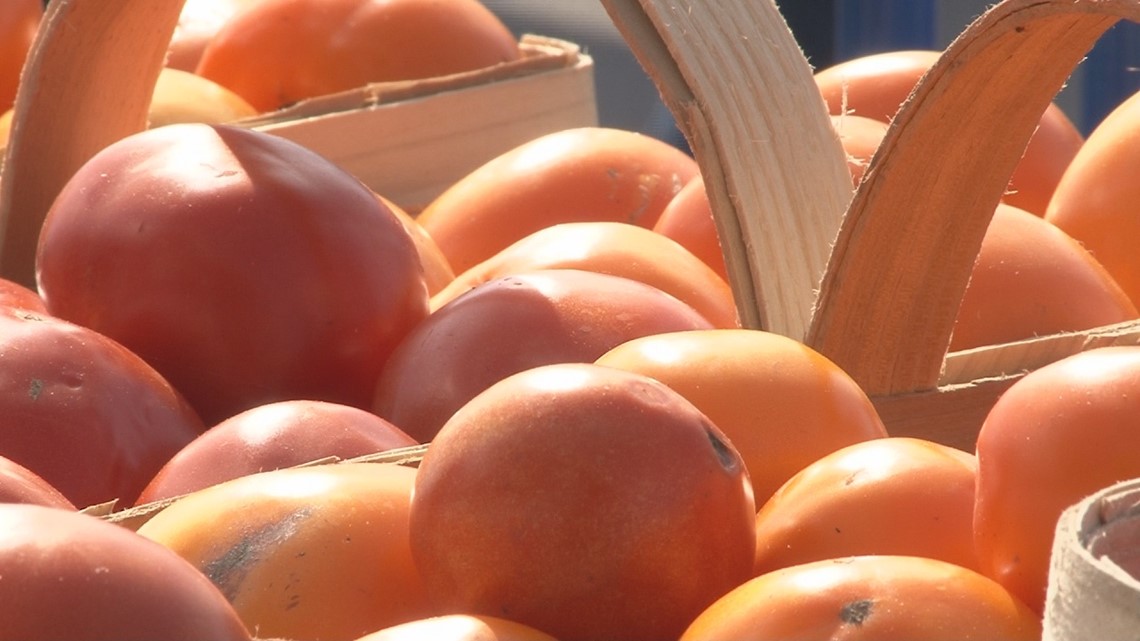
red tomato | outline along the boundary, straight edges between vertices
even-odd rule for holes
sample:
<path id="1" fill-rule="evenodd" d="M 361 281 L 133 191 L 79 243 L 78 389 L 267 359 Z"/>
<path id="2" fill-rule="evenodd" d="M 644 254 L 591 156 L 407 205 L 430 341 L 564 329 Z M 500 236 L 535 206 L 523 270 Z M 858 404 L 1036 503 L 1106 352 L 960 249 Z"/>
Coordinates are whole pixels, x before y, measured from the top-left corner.
<path id="1" fill-rule="evenodd" d="M 8 458 L 0 456 L 0 503 L 27 503 L 73 510 L 77 507 L 53 486 L 37 474 L 25 467 Z"/>
<path id="2" fill-rule="evenodd" d="M 307 148 L 272 135 L 229 126 L 184 123 L 148 130 L 114 143 L 86 163 L 66 185 L 48 213 L 40 239 L 37 263 L 39 286 L 50 312 L 109 335 L 145 358 L 182 391 L 209 425 L 263 403 L 292 398 L 311 398 L 367 408 L 378 373 L 395 344 L 428 314 L 428 294 L 417 250 L 404 225 L 356 178 Z"/>
<path id="3" fill-rule="evenodd" d="M 145 503 L 178 496 L 248 474 L 296 466 L 327 457 L 346 459 L 417 444 L 414 439 L 384 419 L 363 409 L 329 402 L 302 400 L 291 400 L 265 404 L 237 414 L 212 427 L 171 458 L 142 492 L 138 502 Z"/>
<path id="4" fill-rule="evenodd" d="M 223 594 L 200 572 L 172 551 L 125 528 L 88 515 L 41 506 L 9 504 L 0 506 L 0 607 L 0 641 L 98 640 L 133 641 L 178 640 L 249 641 L 251 636 Z"/>
<path id="5" fill-rule="evenodd" d="M 203 423 L 181 396 L 149 365 L 119 344 L 91 330 L 58 319 L 12 308 L 0 308 L 0 454 L 34 471 L 80 507 L 117 499 L 129 506 L 149 480 L 167 460 L 204 430 Z"/>

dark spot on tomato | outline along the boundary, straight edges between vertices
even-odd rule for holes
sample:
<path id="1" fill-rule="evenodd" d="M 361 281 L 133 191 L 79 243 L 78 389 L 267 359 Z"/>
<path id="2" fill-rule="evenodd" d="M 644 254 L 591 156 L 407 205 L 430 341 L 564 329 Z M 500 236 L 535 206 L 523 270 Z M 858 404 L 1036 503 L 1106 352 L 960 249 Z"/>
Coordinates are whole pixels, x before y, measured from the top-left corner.
<path id="1" fill-rule="evenodd" d="M 296 510 L 280 520 L 266 525 L 243 536 L 229 549 L 220 556 L 208 562 L 203 568 L 203 572 L 223 593 L 232 602 L 237 596 L 250 568 L 282 542 L 292 536 L 298 529 L 298 525 L 312 514 L 312 508 L 305 507 Z"/>
<path id="2" fill-rule="evenodd" d="M 738 458 L 728 444 L 710 427 L 706 426 L 705 430 L 706 435 L 721 466 L 726 470 L 730 472 L 734 472 L 738 469 L 739 462 Z"/>
<path id="3" fill-rule="evenodd" d="M 43 381 L 40 379 L 32 379 L 29 384 L 28 395 L 33 401 L 38 399 L 42 392 L 44 385 Z"/>
<path id="4" fill-rule="evenodd" d="M 863 625 L 872 612 L 874 603 L 869 599 L 863 599 L 846 604 L 841 608 L 839 616 L 841 620 L 844 624 L 859 626 Z"/>

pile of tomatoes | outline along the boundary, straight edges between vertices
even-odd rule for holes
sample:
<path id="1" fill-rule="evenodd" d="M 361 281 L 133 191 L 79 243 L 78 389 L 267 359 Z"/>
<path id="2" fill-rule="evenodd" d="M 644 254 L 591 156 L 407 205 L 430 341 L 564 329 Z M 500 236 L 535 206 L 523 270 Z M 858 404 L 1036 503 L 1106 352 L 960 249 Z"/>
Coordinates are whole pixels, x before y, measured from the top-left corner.
<path id="1" fill-rule="evenodd" d="M 740 326 L 699 164 L 674 146 L 629 131 L 592 127 L 553 132 L 492 159 L 419 211 L 408 212 L 328 160 L 293 142 L 233 125 L 195 122 L 157 126 L 110 145 L 81 167 L 57 198 L 39 236 L 35 284 L 3 283 L 0 300 L 0 639 L 535 639 L 1039 639 L 1053 529 L 1062 510 L 1104 486 L 1140 475 L 1132 434 L 1140 406 L 1140 347 L 1095 348 L 1026 374 L 995 403 L 970 452 L 919 438 L 891 436 L 860 385 L 826 357 L 793 338 Z M 1085 139 L 1055 105 L 1046 111 L 986 235 L 949 349 L 960 350 L 1134 320 L 1140 315 L 1140 254 L 1129 250 L 1138 187 L 1119 173 L 1139 160 L 1139 96 L 1123 104 Z M 293 22 L 314 0 L 247 0 L 216 33 L 186 18 L 170 60 L 213 77 L 262 112 L 338 87 L 315 80 L 360 84 L 359 76 L 296 73 L 293 86 L 275 84 L 252 56 L 221 49 L 279 18 L 298 30 L 276 47 L 343 24 L 392 25 L 344 0 L 329 3 L 322 23 Z M 885 53 L 818 71 L 816 78 L 857 184 L 898 106 L 937 52 Z M 453 22 L 487 44 L 466 52 L 437 28 L 432 45 L 478 67 L 512 56 L 492 15 L 476 11 L 478 19 Z M 135 508 L 137 530 L 79 510 L 112 502 L 117 516 Z M 390 3 L 429 23 L 426 0 L 394 0 Z M 303 50 L 248 44 L 273 59 Z"/>

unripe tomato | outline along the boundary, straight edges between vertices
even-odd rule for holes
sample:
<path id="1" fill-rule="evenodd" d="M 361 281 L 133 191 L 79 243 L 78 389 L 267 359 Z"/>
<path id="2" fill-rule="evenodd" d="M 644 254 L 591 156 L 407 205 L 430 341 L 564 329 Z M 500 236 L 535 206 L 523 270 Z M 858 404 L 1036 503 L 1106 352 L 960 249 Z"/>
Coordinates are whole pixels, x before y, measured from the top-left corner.
<path id="1" fill-rule="evenodd" d="M 183 392 L 208 425 L 265 402 L 304 397 L 367 408 L 378 373 L 394 345 L 428 314 L 428 295 L 417 250 L 403 223 L 355 177 L 314 152 L 280 137 L 226 125 L 182 124 L 151 129 L 120 140 L 93 157 L 67 183 L 46 216 L 36 259 L 39 288 L 51 313 L 98 330 L 140 354 Z"/>

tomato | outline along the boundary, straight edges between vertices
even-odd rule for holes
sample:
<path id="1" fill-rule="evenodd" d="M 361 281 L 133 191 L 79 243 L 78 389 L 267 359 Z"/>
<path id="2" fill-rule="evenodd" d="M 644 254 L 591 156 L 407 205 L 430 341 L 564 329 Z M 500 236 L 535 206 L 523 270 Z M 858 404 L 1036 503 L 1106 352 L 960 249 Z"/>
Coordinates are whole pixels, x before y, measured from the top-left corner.
<path id="1" fill-rule="evenodd" d="M 958 313 L 949 347 L 951 351 L 1010 342 L 1069 331 L 1078 331 L 1136 319 L 1140 314 L 1122 288 L 1088 250 L 1058 227 L 1040 217 L 1001 202 L 997 208 L 986 232 Z"/>
<path id="2" fill-rule="evenodd" d="M 19 308 L 38 313 L 46 313 L 46 305 L 38 293 L 30 288 L 11 280 L 0 278 L 0 305 Z"/>
<path id="3" fill-rule="evenodd" d="M 206 45 L 226 23 L 241 9 L 261 0 L 185 0 L 170 43 L 166 59 L 166 67 L 194 73 Z"/>
<path id="4" fill-rule="evenodd" d="M 827 638 L 854 641 L 940 641 L 1037 641 L 1043 629 L 1038 616 L 994 581 L 970 569 L 937 559 L 892 555 L 871 555 L 814 561 L 769 572 L 744 583 L 703 611 L 681 636 L 681 641 L 767 640 L 810 641 Z"/>
<path id="5" fill-rule="evenodd" d="M 123 505 L 131 505 L 147 482 L 167 460 L 205 429 L 201 420 L 184 399 L 162 376 L 135 354 L 114 341 L 87 328 L 55 318 L 13 308 L 0 308 L 0 454 L 37 473 L 80 508 L 117 499 Z"/>
<path id="6" fill-rule="evenodd" d="M 880 146 L 888 128 L 887 123 L 873 118 L 851 114 L 837 114 L 830 117 L 848 159 L 847 163 L 855 186 L 859 184 L 873 156 Z"/>
<path id="7" fill-rule="evenodd" d="M 412 499 L 410 525 L 413 557 L 422 574 L 430 598 L 444 611 L 507 617 L 561 639 L 619 639 L 656 641 L 676 638 L 692 618 L 715 599 L 748 578 L 755 545 L 755 506 L 742 460 L 721 432 L 684 397 L 650 377 L 590 363 L 542 365 L 503 379 L 468 402 L 443 427 L 421 461 Z"/>
<path id="8" fill-rule="evenodd" d="M 973 515 L 977 462 L 972 454 L 931 441 L 906 437 L 892 437 L 859 442 L 823 456 L 797 472 L 760 507 L 757 517 L 757 549 L 755 573 L 759 575 L 783 567 L 833 558 L 873 554 L 895 554 L 934 558 L 972 569 L 978 569 L 973 540 Z"/>
<path id="9" fill-rule="evenodd" d="M 233 92 L 214 82 L 189 72 L 167 67 L 161 70 L 152 97 L 148 114 L 149 126 L 154 127 L 178 123 L 226 123 L 254 116 L 257 112 L 248 102 Z"/>
<path id="10" fill-rule="evenodd" d="M 976 547 L 983 572 L 997 580 L 1038 612 L 1043 610 L 1049 564 L 1055 527 L 1062 511 L 1095 491 L 1121 481 L 1140 476 L 1140 457 L 1134 447 L 1140 400 L 1140 346 L 1098 347 L 1054 362 L 1029 373 L 1012 385 L 996 402 L 983 422 L 977 441 L 978 475 L 974 522 Z"/>
<path id="11" fill-rule="evenodd" d="M 372 631 L 436 614 L 428 604 L 418 572 L 412 563 L 408 530 L 408 513 L 416 469 L 392 464 L 344 463 L 269 471 L 235 479 L 195 492 L 171 504 L 140 526 L 137 532 L 177 553 L 221 589 L 249 629 L 257 631 L 259 638 L 308 639 L 353 639 Z"/>
<path id="12" fill-rule="evenodd" d="M 36 35 L 43 13 L 43 0 L 5 0 L 0 5 L 0 113 L 13 107 L 23 67 Z"/>
<path id="13" fill-rule="evenodd" d="M 815 78 L 831 114 L 851 114 L 890 122 L 923 74 L 940 58 L 942 52 L 931 50 L 890 50 L 846 60 L 816 72 Z M 1074 124 L 1056 103 L 1051 103 L 1042 115 L 1037 128 L 1029 141 L 1022 158 L 1012 173 L 1004 202 L 1038 215 L 1044 215 L 1047 205 L 1064 171 L 1083 144 L 1084 138 Z"/>
<path id="14" fill-rule="evenodd" d="M 158 472 L 140 494 L 139 503 L 146 503 L 174 497 L 244 475 L 305 464 L 328 457 L 346 459 L 417 444 L 414 439 L 387 421 L 363 409 L 324 401 L 288 400 L 257 406 L 228 418 L 210 428 L 174 455 Z"/>
<path id="15" fill-rule="evenodd" d="M 250 641 L 251 636 L 221 592 L 203 574 L 169 550 L 125 528 L 81 513 L 34 505 L 0 504 L 0 622 L 0 641 L 93 640 L 138 641 L 171 640 Z"/>
<path id="16" fill-rule="evenodd" d="M 235 91 L 261 111 L 272 111 L 304 99 L 362 87 L 375 82 L 422 79 L 475 70 L 518 59 L 521 55 L 515 35 L 478 0 L 261 0 L 232 15 L 205 46 L 195 72 Z"/>
<path id="17" fill-rule="evenodd" d="M 393 353 L 378 380 L 371 409 L 421 442 L 429 442 L 452 413 L 482 390 L 506 376 L 534 366 L 566 362 L 591 362 L 608 350 L 630 339 L 662 332 L 711 328 L 710 323 L 690 306 L 656 288 L 628 278 L 581 270 L 551 269 L 504 276 L 479 285 L 446 304 L 413 329 Z"/>
<path id="18" fill-rule="evenodd" d="M 734 298 L 727 282 L 702 261 L 678 243 L 662 235 L 640 226 L 612 221 L 592 221 L 558 224 L 534 232 L 457 276 L 447 288 L 432 298 L 431 305 L 436 308 L 476 285 L 501 276 L 541 269 L 580 269 L 630 278 L 658 288 L 689 304 L 716 327 L 728 328 L 739 326 Z"/>
<path id="19" fill-rule="evenodd" d="M 703 177 L 697 176 L 691 180 L 670 200 L 653 226 L 654 231 L 675 241 L 687 249 L 715 271 L 725 282 L 729 282 L 728 274 L 723 252 L 710 202 L 705 187 Z"/>
<path id="20" fill-rule="evenodd" d="M 761 504 L 796 472 L 819 458 L 849 444 L 888 436 L 886 429 L 868 397 L 853 379 L 828 359 L 798 341 L 777 334 L 749 329 L 713 329 L 660 333 L 626 341 L 596 359 L 595 363 L 651 376 L 680 393 L 710 418 L 726 435 L 740 453 L 748 470 L 756 501 Z"/>
<path id="21" fill-rule="evenodd" d="M 383 629 L 361 637 L 357 641 L 457 641 L 557 641 L 554 637 L 531 627 L 498 617 L 484 615 L 450 614 L 413 621 Z"/>
<path id="22" fill-rule="evenodd" d="M 39 475 L 27 468 L 4 456 L 0 456 L 0 503 L 27 503 L 64 509 L 75 510 L 76 506 L 54 487 Z"/>
<path id="23" fill-rule="evenodd" d="M 686 183 L 700 174 L 696 160 L 679 149 L 659 139 L 629 131 L 603 127 L 579 127 L 546 134 L 498 155 L 463 177 L 428 204 L 417 218 L 443 251 L 456 273 L 461 273 L 529 234 L 558 223 L 602 220 L 631 223 L 652 229 L 664 208 Z"/>
<path id="24" fill-rule="evenodd" d="M 414 244 L 402 222 L 357 179 L 311 150 L 273 135 L 224 125 L 182 124 L 147 130 L 113 143 L 90 160 L 67 183 L 46 216 L 37 252 L 38 285 L 50 312 L 110 336 L 142 356 L 186 396 L 208 425 L 260 404 L 294 398 L 321 400 L 368 408 L 380 369 L 398 340 L 428 315 L 428 298 L 422 267 Z"/>
<path id="25" fill-rule="evenodd" d="M 1140 217 L 1136 216 L 1135 205 L 1140 195 L 1140 186 L 1134 178 L 1132 170 L 1140 160 L 1140 91 L 1120 104 L 1094 128 L 1086 142 L 1063 175 L 1044 216 L 1084 245 L 1109 272 L 1134 302 L 1140 305 L 1140 258 L 1132 240 L 1140 231 Z"/>

